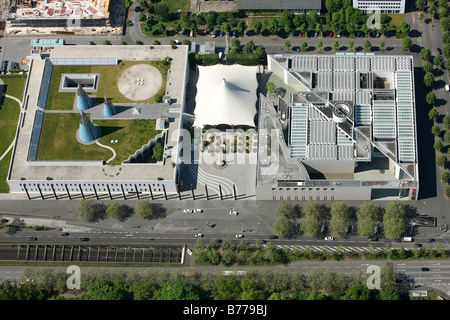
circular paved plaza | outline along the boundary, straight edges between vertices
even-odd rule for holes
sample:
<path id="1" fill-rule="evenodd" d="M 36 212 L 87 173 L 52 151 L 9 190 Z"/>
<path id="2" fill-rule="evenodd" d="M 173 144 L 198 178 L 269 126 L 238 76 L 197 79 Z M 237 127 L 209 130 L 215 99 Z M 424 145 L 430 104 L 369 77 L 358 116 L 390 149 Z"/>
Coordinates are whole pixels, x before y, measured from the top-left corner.
<path id="1" fill-rule="evenodd" d="M 118 81 L 118 87 L 123 96 L 131 100 L 138 101 L 145 100 L 155 95 L 161 88 L 163 80 L 161 74 L 158 69 L 150 65 L 144 64 L 139 64 L 130 67 L 123 72 Z"/>

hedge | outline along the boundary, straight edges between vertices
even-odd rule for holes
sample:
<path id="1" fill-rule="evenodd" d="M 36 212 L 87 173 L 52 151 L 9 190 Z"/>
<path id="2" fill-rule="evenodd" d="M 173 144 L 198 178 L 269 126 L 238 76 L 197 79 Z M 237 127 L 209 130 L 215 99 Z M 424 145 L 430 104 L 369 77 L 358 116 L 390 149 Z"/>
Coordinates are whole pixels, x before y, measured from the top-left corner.
<path id="1" fill-rule="evenodd" d="M 227 65 L 239 64 L 242 65 L 250 66 L 254 66 L 259 64 L 260 59 L 258 54 L 250 54 L 252 53 L 246 54 L 234 54 L 230 53 L 226 55 L 226 61 Z"/>

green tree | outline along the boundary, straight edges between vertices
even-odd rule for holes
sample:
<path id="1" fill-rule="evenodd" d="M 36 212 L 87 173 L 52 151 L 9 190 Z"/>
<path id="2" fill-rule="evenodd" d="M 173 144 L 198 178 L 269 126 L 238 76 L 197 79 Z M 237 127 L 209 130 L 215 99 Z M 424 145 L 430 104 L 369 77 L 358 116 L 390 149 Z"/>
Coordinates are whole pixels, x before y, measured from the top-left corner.
<path id="1" fill-rule="evenodd" d="M 398 200 L 390 201 L 385 208 L 383 217 L 384 231 L 386 237 L 392 239 L 398 239 L 405 232 L 406 224 L 405 220 L 406 214 L 406 210 L 404 204 Z"/>
<path id="2" fill-rule="evenodd" d="M 432 108 L 428 113 L 428 115 L 429 119 L 433 121 L 434 122 L 436 122 L 439 116 L 439 113 L 436 108 Z"/>
<path id="3" fill-rule="evenodd" d="M 285 43 L 285 47 L 288 48 L 291 46 L 291 42 L 288 40 L 286 40 Z"/>
<path id="4" fill-rule="evenodd" d="M 100 278 L 100 279 L 96 280 L 93 284 L 89 286 L 87 294 L 83 296 L 85 300 L 107 300 L 111 301 L 118 300 L 129 300 L 131 297 L 130 293 L 125 289 L 123 284 Z"/>
<path id="5" fill-rule="evenodd" d="M 437 66 L 438 67 L 440 67 L 442 65 L 443 61 L 443 60 L 442 56 L 438 55 L 436 56 L 435 56 L 433 60 L 433 64 Z"/>
<path id="6" fill-rule="evenodd" d="M 426 0 L 416 0 L 415 3 L 416 7 L 419 11 L 423 11 L 425 6 L 424 1 Z"/>
<path id="7" fill-rule="evenodd" d="M 402 40 L 402 45 L 405 50 L 409 50 L 411 48 L 412 44 L 412 40 L 410 38 L 406 37 Z"/>
<path id="8" fill-rule="evenodd" d="M 433 70 L 433 64 L 429 61 L 424 61 L 423 65 L 423 69 L 426 73 L 428 72 L 432 72 Z"/>
<path id="9" fill-rule="evenodd" d="M 450 144 L 450 130 L 446 130 L 446 132 L 444 134 L 444 140 L 449 146 Z"/>
<path id="10" fill-rule="evenodd" d="M 431 87 L 433 84 L 435 80 L 435 79 L 434 75 L 430 72 L 427 72 L 424 77 L 424 83 L 427 87 Z"/>
<path id="11" fill-rule="evenodd" d="M 279 236 L 284 237 L 288 237 L 291 233 L 291 223 L 289 219 L 284 215 L 278 215 L 275 220 L 273 227 L 274 233 Z"/>
<path id="12" fill-rule="evenodd" d="M 245 21 L 243 19 L 241 22 L 240 20 L 237 26 L 237 31 L 240 33 L 238 34 L 244 35 L 245 30 L 248 28 L 248 27 Z"/>
<path id="13" fill-rule="evenodd" d="M 149 218 L 153 217 L 154 213 L 154 205 L 147 199 L 139 199 L 136 204 L 134 211 L 137 216 L 143 218 Z"/>
<path id="14" fill-rule="evenodd" d="M 440 139 L 436 139 L 433 146 L 434 149 L 439 152 L 442 150 L 443 146 L 443 144 L 441 140 Z"/>
<path id="15" fill-rule="evenodd" d="M 375 234 L 375 228 L 377 220 L 378 212 L 378 208 L 371 202 L 365 202 L 357 209 L 358 234 L 361 236 L 369 237 Z"/>
<path id="16" fill-rule="evenodd" d="M 450 186 L 446 186 L 445 191 L 444 189 L 444 193 L 448 200 L 449 197 L 450 199 Z"/>
<path id="17" fill-rule="evenodd" d="M 421 59 L 425 61 L 430 61 L 431 59 L 431 53 L 430 49 L 423 48 L 422 50 L 421 48 L 420 55 Z"/>
<path id="18" fill-rule="evenodd" d="M 269 81 L 269 82 L 266 83 L 266 88 L 269 94 L 272 94 L 275 88 L 275 87 L 274 83 Z"/>
<path id="19" fill-rule="evenodd" d="M 157 142 L 156 142 L 153 148 L 153 153 L 152 158 L 158 161 L 162 161 L 163 160 L 164 148 L 161 143 Z"/>
<path id="20" fill-rule="evenodd" d="M 437 157 L 437 163 L 439 167 L 444 168 L 447 166 L 448 162 L 448 158 L 444 155 L 443 156 L 442 154 Z"/>
<path id="21" fill-rule="evenodd" d="M 308 45 L 306 41 L 303 41 L 301 45 L 303 51 L 305 51 L 307 49 Z"/>
<path id="22" fill-rule="evenodd" d="M 400 31 L 403 33 L 408 33 L 410 30 L 410 25 L 408 23 L 404 22 L 403 21 L 400 27 Z"/>
<path id="23" fill-rule="evenodd" d="M 339 43 L 336 39 L 335 42 L 334 40 L 332 44 L 334 48 L 336 51 L 339 47 Z"/>
<path id="24" fill-rule="evenodd" d="M 349 41 L 348 46 L 349 48 L 353 48 L 354 44 L 354 41 Z"/>
<path id="25" fill-rule="evenodd" d="M 319 218 L 321 214 L 321 208 L 319 204 L 310 200 L 304 204 L 301 210 L 303 217 L 301 225 L 301 229 L 305 234 L 310 235 L 316 235 L 319 231 Z"/>
<path id="26" fill-rule="evenodd" d="M 272 34 L 274 35 L 279 32 L 279 27 L 280 27 L 277 20 L 276 19 L 272 19 L 268 24 L 267 26 L 267 30 Z"/>
<path id="27" fill-rule="evenodd" d="M 255 19 L 252 22 L 252 30 L 256 33 L 254 34 L 258 34 L 260 33 L 262 28 L 262 24 L 259 20 Z"/>
<path id="28" fill-rule="evenodd" d="M 450 115 L 445 115 L 447 116 L 444 116 L 443 120 L 443 124 L 445 129 L 450 130 Z"/>
<path id="29" fill-rule="evenodd" d="M 158 290 L 157 286 L 153 283 L 144 281 L 140 281 L 132 284 L 130 290 L 133 295 L 133 300 L 153 300 L 155 292 Z"/>
<path id="30" fill-rule="evenodd" d="M 295 209 L 293 205 L 289 202 L 286 200 L 282 200 L 278 202 L 276 210 L 276 216 L 284 216 L 288 218 L 293 218 L 295 213 Z"/>
<path id="31" fill-rule="evenodd" d="M 77 208 L 78 213 L 78 217 L 82 220 L 86 221 L 91 222 L 98 220 L 102 215 L 102 210 L 101 206 L 97 204 L 91 199 L 83 199 L 79 201 Z"/>
<path id="32" fill-rule="evenodd" d="M 241 293 L 239 297 L 239 300 L 263 300 L 265 299 L 263 294 L 253 282 L 252 280 L 248 279 L 243 279 L 241 282 Z"/>
<path id="33" fill-rule="evenodd" d="M 372 45 L 370 41 L 368 40 L 367 39 L 364 43 L 364 48 L 367 49 L 371 47 Z"/>
<path id="34" fill-rule="evenodd" d="M 317 46 L 319 49 L 322 48 L 323 44 L 322 41 L 319 41 L 317 44 Z"/>
<path id="35" fill-rule="evenodd" d="M 350 217 L 350 209 L 346 203 L 338 201 L 339 202 L 334 202 L 331 208 L 330 212 L 331 216 L 330 225 L 331 232 L 336 235 L 340 235 L 345 234 L 347 225 Z"/>
<path id="36" fill-rule="evenodd" d="M 224 279 L 223 278 L 219 278 L 215 283 L 215 284 L 212 290 L 212 296 L 214 300 L 234 300 L 238 298 L 242 291 L 240 287 L 237 283 L 236 280 L 232 278 L 228 278 Z"/>
<path id="37" fill-rule="evenodd" d="M 445 171 L 441 173 L 441 182 L 444 183 L 449 183 L 450 179 L 450 175 L 448 171 Z"/>
<path id="38" fill-rule="evenodd" d="M 172 285 L 168 285 L 162 288 L 157 294 L 157 300 L 200 300 L 200 297 L 193 286 L 183 281 L 179 280 Z"/>
<path id="39" fill-rule="evenodd" d="M 432 131 L 431 129 L 433 135 L 435 136 L 439 135 L 441 130 L 439 126 L 437 125 L 433 125 L 432 127 Z"/>
<path id="40" fill-rule="evenodd" d="M 426 96 L 426 100 L 428 104 L 433 105 L 436 103 L 436 96 L 434 92 L 430 91 Z"/>
<path id="41" fill-rule="evenodd" d="M 117 219 L 121 221 L 123 221 L 129 214 L 129 210 L 128 206 L 119 202 L 115 201 L 110 201 L 107 206 L 106 211 L 106 215 L 110 218 Z"/>

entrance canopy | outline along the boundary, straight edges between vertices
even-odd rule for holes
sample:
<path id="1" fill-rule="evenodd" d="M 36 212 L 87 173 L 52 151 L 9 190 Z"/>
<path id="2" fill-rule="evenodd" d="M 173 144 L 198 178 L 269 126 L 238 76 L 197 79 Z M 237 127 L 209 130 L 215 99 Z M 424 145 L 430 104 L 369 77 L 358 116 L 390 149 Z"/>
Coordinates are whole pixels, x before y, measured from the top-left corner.
<path id="1" fill-rule="evenodd" d="M 255 127 L 256 104 L 257 98 L 256 92 L 258 84 L 256 78 L 257 66 L 225 65 L 218 64 L 213 66 L 198 66 L 199 74 L 199 78 L 197 84 L 197 89 L 194 126 L 198 127 L 224 125 L 236 126 L 240 125 Z"/>

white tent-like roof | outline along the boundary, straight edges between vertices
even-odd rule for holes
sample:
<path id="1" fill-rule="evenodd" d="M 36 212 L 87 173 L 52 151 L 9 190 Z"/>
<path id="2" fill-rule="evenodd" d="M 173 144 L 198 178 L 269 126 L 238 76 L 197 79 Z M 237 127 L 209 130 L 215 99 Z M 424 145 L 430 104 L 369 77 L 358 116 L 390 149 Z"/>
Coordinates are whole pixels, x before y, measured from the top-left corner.
<path id="1" fill-rule="evenodd" d="M 211 66 L 198 66 L 199 74 L 199 78 L 197 84 L 197 89 L 194 126 L 201 127 L 208 125 L 235 125 L 255 126 L 256 105 L 257 97 L 256 92 L 258 84 L 256 78 L 257 66 L 226 65 L 217 65 Z"/>

